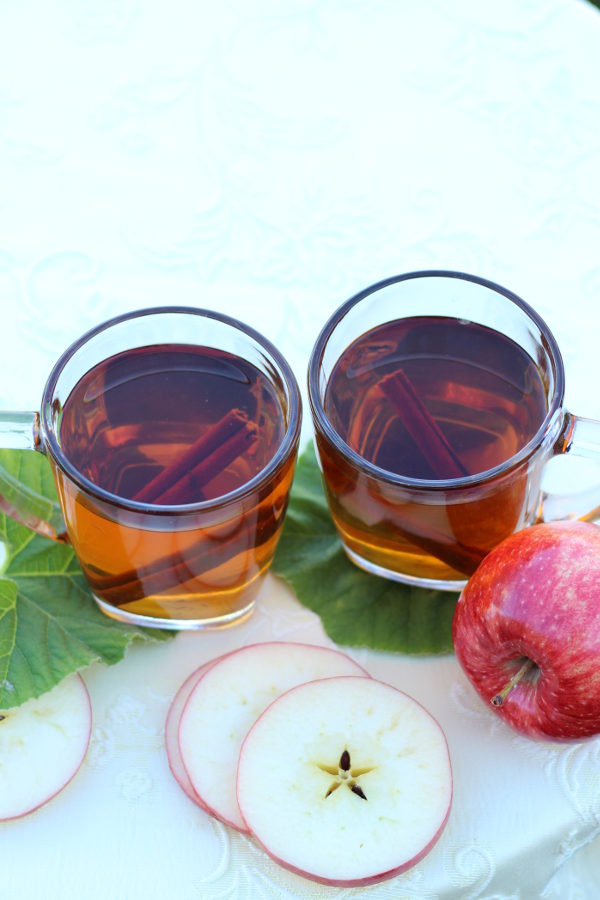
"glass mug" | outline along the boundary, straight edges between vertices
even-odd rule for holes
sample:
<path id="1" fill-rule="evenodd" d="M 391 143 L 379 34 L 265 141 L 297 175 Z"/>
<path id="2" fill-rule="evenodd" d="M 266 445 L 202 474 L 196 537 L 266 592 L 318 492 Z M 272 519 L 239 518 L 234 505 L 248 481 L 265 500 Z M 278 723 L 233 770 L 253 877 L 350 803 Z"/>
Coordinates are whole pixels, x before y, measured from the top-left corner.
<path id="1" fill-rule="evenodd" d="M 100 325 L 75 342 L 56 363 L 44 389 L 40 413 L 1 414 L 0 446 L 39 450 L 47 456 L 55 478 L 63 521 L 46 517 L 48 503 L 0 474 L 1 507 L 41 534 L 71 542 L 98 605 L 107 615 L 133 624 L 178 629 L 226 625 L 249 615 L 281 533 L 295 465 L 301 424 L 301 401 L 295 377 L 282 355 L 257 332 L 235 320 L 200 308 L 164 307 L 125 314 Z"/>
<path id="2" fill-rule="evenodd" d="M 322 329 L 309 360 L 308 383 L 317 452 L 331 513 L 349 559 L 365 570 L 401 582 L 440 589 L 459 590 L 484 556 L 506 536 L 535 522 L 558 518 L 591 518 L 597 515 L 589 495 L 553 496 L 542 492 L 541 481 L 546 461 L 563 452 L 600 458 L 600 423 L 574 416 L 563 408 L 564 370 L 558 346 L 548 327 L 532 308 L 508 290 L 481 278 L 449 271 L 422 271 L 394 277 L 367 288 L 340 307 Z"/>

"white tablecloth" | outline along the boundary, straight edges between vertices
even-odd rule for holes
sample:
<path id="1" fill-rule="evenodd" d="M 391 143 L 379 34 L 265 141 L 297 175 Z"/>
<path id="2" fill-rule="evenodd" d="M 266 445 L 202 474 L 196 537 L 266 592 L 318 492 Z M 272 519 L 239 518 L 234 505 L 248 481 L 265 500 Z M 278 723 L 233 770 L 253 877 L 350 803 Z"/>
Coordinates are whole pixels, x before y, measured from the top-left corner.
<path id="1" fill-rule="evenodd" d="M 600 302 L 600 12 L 578 0 L 455 0 L 305 0 L 205 3 L 130 0 L 0 3 L 0 409 L 35 409 L 47 374 L 59 352 L 86 329 L 115 313 L 154 304 L 190 304 L 216 308 L 249 322 L 281 347 L 303 386 L 308 353 L 325 318 L 349 295 L 384 276 L 427 267 L 452 268 L 491 278 L 520 294 L 547 319 L 565 354 L 568 406 L 600 419 L 596 368 Z M 597 898 L 600 862 L 600 741 L 561 746 L 528 741 L 508 730 L 475 696 L 453 658 L 412 659 L 360 650 L 354 654 L 374 675 L 405 689 L 428 707 L 447 731 L 455 775 L 455 797 L 449 825 L 432 854 L 404 876 L 374 888 L 345 891 L 314 886 L 272 864 L 249 840 L 212 821 L 185 798 L 168 771 L 161 732 L 171 696 L 187 674 L 206 659 L 243 643 L 271 638 L 326 641 L 317 618 L 301 606 L 281 583 L 269 576 L 253 618 L 235 630 L 179 636 L 167 645 L 135 648 L 113 669 L 96 666 L 84 673 L 93 701 L 94 723 L 90 752 L 77 778 L 53 803 L 24 819 L 0 826 L 0 899 L 120 900 L 327 897 L 404 898 Z M 571 460 L 553 466 L 556 480 L 574 478 Z"/>

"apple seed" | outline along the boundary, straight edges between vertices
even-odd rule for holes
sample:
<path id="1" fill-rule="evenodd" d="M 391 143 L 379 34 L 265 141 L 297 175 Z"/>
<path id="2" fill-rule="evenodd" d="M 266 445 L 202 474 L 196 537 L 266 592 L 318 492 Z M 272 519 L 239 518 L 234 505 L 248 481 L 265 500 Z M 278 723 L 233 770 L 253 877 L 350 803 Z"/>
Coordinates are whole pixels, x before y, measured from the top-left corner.
<path id="1" fill-rule="evenodd" d="M 331 784 L 325 795 L 326 800 L 341 784 L 345 784 L 349 789 L 363 799 L 368 800 L 362 789 L 356 782 L 356 778 L 373 770 L 376 767 L 351 768 L 351 758 L 348 750 L 346 748 L 342 753 L 337 767 L 319 763 L 316 763 L 317 768 L 329 774 L 336 776 L 336 780 Z"/>
<path id="2" fill-rule="evenodd" d="M 355 783 L 350 786 L 351 791 L 360 797 L 365 800 L 367 800 L 367 798 L 360 786 Z"/>

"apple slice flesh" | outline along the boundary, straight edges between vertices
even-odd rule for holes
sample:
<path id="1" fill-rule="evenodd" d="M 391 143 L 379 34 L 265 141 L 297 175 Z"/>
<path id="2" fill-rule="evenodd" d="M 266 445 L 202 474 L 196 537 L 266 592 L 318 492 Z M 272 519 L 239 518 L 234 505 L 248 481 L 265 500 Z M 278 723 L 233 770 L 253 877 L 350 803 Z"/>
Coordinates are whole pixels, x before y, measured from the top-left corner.
<path id="1" fill-rule="evenodd" d="M 181 716 L 190 694 L 205 671 L 218 661 L 219 657 L 204 664 L 192 672 L 179 688 L 172 701 L 165 724 L 165 744 L 169 766 L 172 773 L 181 788 L 192 801 L 204 809 L 207 809 L 194 789 L 186 770 L 180 753 L 178 736 Z"/>
<path id="2" fill-rule="evenodd" d="M 321 883 L 342 886 L 366 885 L 395 876 L 422 859 L 439 837 L 449 816 L 452 794 L 452 773 L 446 740 L 440 726 L 420 704 L 393 687 L 369 678 L 339 677 L 297 686 L 273 702 L 249 731 L 240 754 L 237 782 L 238 803 L 249 830 L 270 856 L 289 869 Z"/>
<path id="3" fill-rule="evenodd" d="M 78 771 L 88 748 L 91 730 L 91 706 L 87 690 L 80 676 L 72 675 L 65 679 L 50 691 L 37 698 L 29 700 L 19 707 L 1 711 L 0 730 L 0 820 L 16 818 L 33 811 L 47 802 L 66 786 Z"/>
<path id="4" fill-rule="evenodd" d="M 236 774 L 240 748 L 248 731 L 256 719 L 277 696 L 301 683 L 335 675 L 366 675 L 365 670 L 348 657 L 338 651 L 319 646 L 282 642 L 269 642 L 246 646 L 225 656 L 203 673 L 192 690 L 181 717 L 179 731 L 179 750 L 190 782 L 202 805 L 217 818 L 241 831 L 247 831 L 239 810 L 236 797 Z"/>

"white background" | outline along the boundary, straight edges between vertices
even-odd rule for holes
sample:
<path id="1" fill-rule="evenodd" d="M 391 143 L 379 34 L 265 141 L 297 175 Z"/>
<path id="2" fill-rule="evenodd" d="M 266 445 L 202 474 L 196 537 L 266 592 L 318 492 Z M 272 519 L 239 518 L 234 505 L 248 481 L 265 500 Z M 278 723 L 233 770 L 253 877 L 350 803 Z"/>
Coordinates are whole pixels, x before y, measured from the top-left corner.
<path id="1" fill-rule="evenodd" d="M 46 375 L 60 352 L 84 330 L 121 311 L 161 304 L 189 304 L 220 309 L 257 327 L 286 354 L 303 388 L 309 351 L 324 320 L 343 300 L 371 282 L 393 274 L 427 267 L 459 269 L 496 280 L 522 296 L 546 318 L 564 353 L 569 407 L 600 419 L 597 366 L 600 317 L 600 12 L 578 0 L 455 0 L 271 0 L 204 2 L 124 0 L 0 1 L 0 409 L 36 409 Z M 456 776 L 455 805 L 448 830 L 430 857 L 397 882 L 347 893 L 315 887 L 280 872 L 246 841 L 209 821 L 178 790 L 166 767 L 161 730 L 169 699 L 184 676 L 203 660 L 238 644 L 271 636 L 322 640 L 319 623 L 271 578 L 256 615 L 247 626 L 217 635 L 181 636 L 166 648 L 137 648 L 115 669 L 92 668 L 86 675 L 94 703 L 95 725 L 89 758 L 75 782 L 52 804 L 27 819 L 0 827 L 0 899 L 110 897 L 116 900 L 324 896 L 483 898 L 592 897 L 600 872 L 597 850 L 585 848 L 553 882 L 554 869 L 600 830 L 598 743 L 559 749 L 524 741 L 505 731 L 471 694 L 453 659 L 416 661 L 360 652 L 359 661 L 426 702 L 448 731 Z"/>

